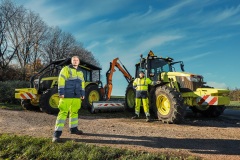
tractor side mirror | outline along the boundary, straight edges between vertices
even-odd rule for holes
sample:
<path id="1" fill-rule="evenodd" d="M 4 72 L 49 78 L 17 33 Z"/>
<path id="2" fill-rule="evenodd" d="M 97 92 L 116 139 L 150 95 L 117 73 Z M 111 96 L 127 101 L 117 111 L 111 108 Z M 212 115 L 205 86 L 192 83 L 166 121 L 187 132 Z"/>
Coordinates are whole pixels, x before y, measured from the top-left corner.
<path id="1" fill-rule="evenodd" d="M 184 64 L 182 62 L 180 65 L 182 71 L 184 72 L 185 71 L 184 68 Z"/>

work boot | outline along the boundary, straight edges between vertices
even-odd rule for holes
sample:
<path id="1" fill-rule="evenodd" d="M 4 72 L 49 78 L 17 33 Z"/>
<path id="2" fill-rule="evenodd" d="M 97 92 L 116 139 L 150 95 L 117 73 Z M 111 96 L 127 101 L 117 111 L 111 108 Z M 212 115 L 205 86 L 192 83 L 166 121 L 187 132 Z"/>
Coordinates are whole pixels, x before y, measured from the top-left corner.
<path id="1" fill-rule="evenodd" d="M 62 133 L 62 131 L 54 131 L 53 137 L 52 140 L 53 143 L 59 142 L 60 137 Z"/>
<path id="2" fill-rule="evenodd" d="M 131 118 L 134 119 L 138 119 L 140 117 L 136 114 Z"/>
<path id="3" fill-rule="evenodd" d="M 150 122 L 151 121 L 150 116 L 146 116 L 146 122 Z"/>
<path id="4" fill-rule="evenodd" d="M 71 134 L 82 135 L 83 133 L 83 131 L 77 129 L 79 128 L 75 127 L 74 128 L 70 128 L 70 132 Z"/>
<path id="5" fill-rule="evenodd" d="M 55 143 L 59 142 L 59 137 L 53 137 L 52 140 L 53 143 Z"/>

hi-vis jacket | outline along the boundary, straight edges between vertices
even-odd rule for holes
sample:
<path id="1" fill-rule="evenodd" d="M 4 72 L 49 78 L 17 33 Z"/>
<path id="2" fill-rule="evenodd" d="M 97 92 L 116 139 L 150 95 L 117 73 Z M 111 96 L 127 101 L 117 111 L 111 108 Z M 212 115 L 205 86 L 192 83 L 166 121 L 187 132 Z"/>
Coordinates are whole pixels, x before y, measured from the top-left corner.
<path id="1" fill-rule="evenodd" d="M 85 96 L 85 83 L 83 73 L 80 69 L 80 67 L 79 67 L 76 69 L 71 65 L 67 66 L 65 66 L 61 71 L 58 80 L 58 89 L 59 95 L 64 95 L 64 98 L 80 98 L 81 96 Z"/>
<path id="2" fill-rule="evenodd" d="M 133 87 L 137 88 L 136 89 L 136 98 L 147 98 L 148 85 L 154 85 L 154 82 L 148 78 L 142 77 L 144 78 L 136 78 L 133 83 Z"/>

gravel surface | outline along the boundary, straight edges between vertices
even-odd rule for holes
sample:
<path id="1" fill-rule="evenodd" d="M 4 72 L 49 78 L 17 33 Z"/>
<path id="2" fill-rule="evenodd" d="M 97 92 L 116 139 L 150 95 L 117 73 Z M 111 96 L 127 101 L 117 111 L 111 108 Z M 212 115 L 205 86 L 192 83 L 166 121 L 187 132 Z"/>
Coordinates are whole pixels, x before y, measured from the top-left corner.
<path id="1" fill-rule="evenodd" d="M 223 117 L 213 119 L 209 119 L 187 115 L 183 123 L 178 125 L 174 124 L 164 124 L 158 121 L 154 121 L 149 123 L 144 119 L 131 120 L 131 114 L 126 112 L 114 113 L 107 113 L 89 114 L 81 109 L 79 117 L 79 127 L 84 133 L 82 136 L 68 134 L 68 123 L 66 123 L 61 140 L 63 141 L 71 139 L 75 141 L 120 148 L 125 148 L 138 150 L 142 150 L 150 152 L 172 152 L 175 154 L 185 154 L 197 156 L 207 159 L 224 159 L 240 160 L 240 125 L 239 120 L 228 119 Z M 0 133 L 8 133 L 20 135 L 29 135 L 35 137 L 47 137 L 51 138 L 53 131 L 56 118 L 56 115 L 49 115 L 45 113 L 29 111 L 13 111 L 0 109 Z"/>

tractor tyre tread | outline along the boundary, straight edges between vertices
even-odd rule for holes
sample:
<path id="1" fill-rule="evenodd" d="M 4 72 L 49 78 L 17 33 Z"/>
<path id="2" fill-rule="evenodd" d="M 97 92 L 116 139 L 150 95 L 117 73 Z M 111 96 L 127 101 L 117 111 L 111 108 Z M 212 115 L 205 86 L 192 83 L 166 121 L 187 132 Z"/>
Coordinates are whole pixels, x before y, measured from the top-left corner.
<path id="1" fill-rule="evenodd" d="M 152 94 L 151 100 L 151 104 L 153 108 L 153 111 L 158 119 L 164 123 L 181 123 L 184 119 L 186 108 L 186 107 L 183 102 L 185 102 L 184 101 L 180 93 L 172 88 L 171 88 L 167 86 L 158 86 L 155 91 L 155 94 Z M 162 94 L 169 98 L 168 99 L 170 103 L 170 109 L 169 114 L 168 114 L 165 116 L 161 115 L 161 114 L 158 110 L 156 104 L 156 99 L 157 95 L 161 95 Z"/>

